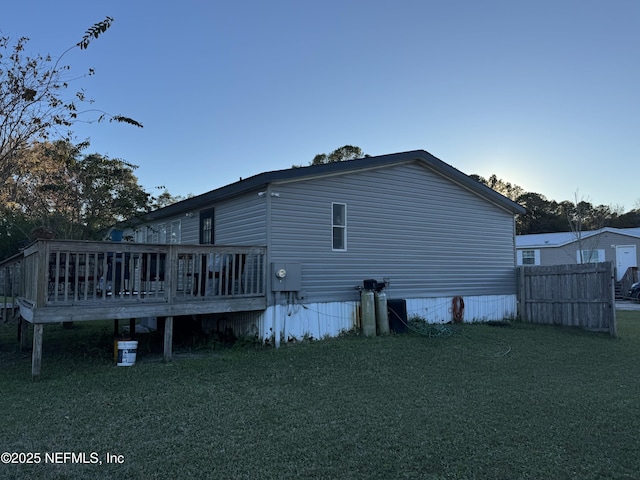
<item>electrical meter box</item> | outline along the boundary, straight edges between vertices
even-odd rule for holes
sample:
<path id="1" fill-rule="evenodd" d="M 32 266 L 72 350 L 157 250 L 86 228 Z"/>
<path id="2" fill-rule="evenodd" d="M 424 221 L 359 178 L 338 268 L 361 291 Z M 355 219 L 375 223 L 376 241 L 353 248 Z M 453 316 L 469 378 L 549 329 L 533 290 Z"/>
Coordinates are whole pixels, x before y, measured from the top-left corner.
<path id="1" fill-rule="evenodd" d="M 302 267 L 300 263 L 273 262 L 271 272 L 272 276 L 271 280 L 272 286 L 272 291 L 276 292 L 295 291 L 300 291 L 302 288 L 301 275 L 302 271 Z"/>

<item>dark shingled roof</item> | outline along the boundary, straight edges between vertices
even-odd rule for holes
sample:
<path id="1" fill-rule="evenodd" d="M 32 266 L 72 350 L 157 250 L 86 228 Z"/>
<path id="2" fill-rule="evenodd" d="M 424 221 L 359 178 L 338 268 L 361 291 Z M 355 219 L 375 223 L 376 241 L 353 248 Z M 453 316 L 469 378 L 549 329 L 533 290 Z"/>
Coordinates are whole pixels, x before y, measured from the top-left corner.
<path id="1" fill-rule="evenodd" d="M 427 152 L 423 150 L 411 151 L 332 163 L 265 172 L 187 199 L 149 213 L 145 217 L 145 221 L 160 219 L 211 206 L 223 200 L 252 191 L 265 188 L 268 184 L 327 175 L 332 175 L 416 161 L 420 162 L 435 172 L 472 191 L 515 214 L 521 214 L 526 211 L 523 207 L 475 180 Z"/>

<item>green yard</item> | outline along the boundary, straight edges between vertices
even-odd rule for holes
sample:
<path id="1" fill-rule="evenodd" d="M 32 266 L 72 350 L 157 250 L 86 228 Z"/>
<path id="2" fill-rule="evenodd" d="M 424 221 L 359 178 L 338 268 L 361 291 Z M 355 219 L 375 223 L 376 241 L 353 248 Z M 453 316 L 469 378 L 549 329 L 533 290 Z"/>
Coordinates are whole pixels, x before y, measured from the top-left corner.
<path id="1" fill-rule="evenodd" d="M 510 327 L 467 325 L 455 331 L 431 330 L 432 335 L 396 335 L 383 338 L 364 338 L 354 335 L 318 342 L 304 342 L 275 349 L 246 346 L 223 350 L 208 345 L 178 349 L 173 363 L 164 364 L 144 340 L 135 367 L 116 367 L 111 360 L 111 323 L 76 323 L 73 329 L 45 326 L 42 380 L 31 383 L 30 354 L 17 352 L 16 325 L 0 324 L 0 452 L 39 453 L 39 465 L 0 464 L 0 478 L 65 479 L 85 478 L 130 479 L 225 478 L 263 479 L 334 478 L 377 479 L 415 478 L 432 479 L 566 479 L 639 478 L 640 461 L 640 312 L 618 312 L 619 339 L 575 330 L 515 323 Z M 29 457 L 14 455 L 16 461 Z"/>

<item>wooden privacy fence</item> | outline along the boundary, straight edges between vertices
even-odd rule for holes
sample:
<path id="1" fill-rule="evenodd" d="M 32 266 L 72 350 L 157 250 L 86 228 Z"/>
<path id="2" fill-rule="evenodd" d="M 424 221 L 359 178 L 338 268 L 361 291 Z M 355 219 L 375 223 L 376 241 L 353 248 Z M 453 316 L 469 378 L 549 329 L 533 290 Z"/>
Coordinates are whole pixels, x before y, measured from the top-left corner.
<path id="1" fill-rule="evenodd" d="M 567 326 L 577 326 L 591 331 L 608 332 L 612 337 L 617 335 L 615 311 L 615 277 L 612 262 L 590 264 L 543 266 L 528 266 L 518 267 L 518 305 L 520 318 L 526 322 Z"/>

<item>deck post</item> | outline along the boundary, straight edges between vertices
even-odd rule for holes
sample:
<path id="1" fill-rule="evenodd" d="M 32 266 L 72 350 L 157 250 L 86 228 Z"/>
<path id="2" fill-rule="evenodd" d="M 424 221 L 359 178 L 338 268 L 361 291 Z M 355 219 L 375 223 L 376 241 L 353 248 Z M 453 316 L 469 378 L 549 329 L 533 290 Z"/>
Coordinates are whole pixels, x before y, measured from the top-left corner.
<path id="1" fill-rule="evenodd" d="M 18 338 L 21 352 L 27 349 L 28 339 L 28 322 L 24 318 L 20 317 L 18 324 Z"/>
<path id="2" fill-rule="evenodd" d="M 164 362 L 170 362 L 172 358 L 172 346 L 173 324 L 173 316 L 165 317 L 164 328 Z"/>
<path id="3" fill-rule="evenodd" d="M 32 379 L 36 381 L 39 377 L 41 370 L 42 349 L 43 337 L 43 324 L 34 324 L 33 344 L 32 361 Z"/>

